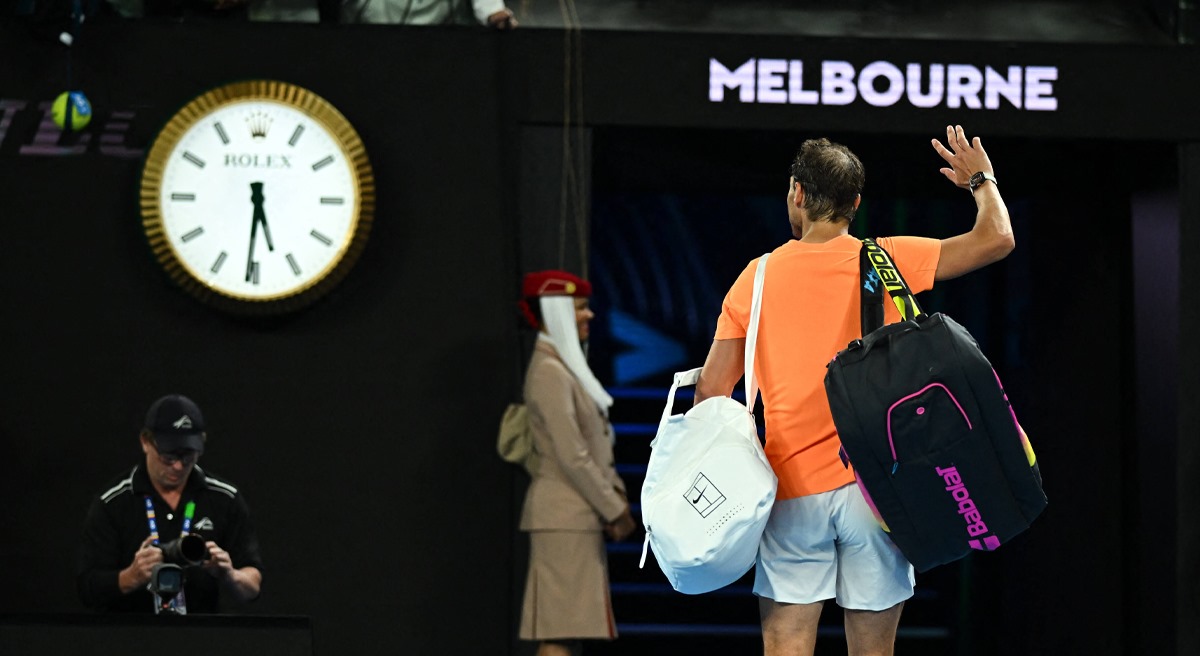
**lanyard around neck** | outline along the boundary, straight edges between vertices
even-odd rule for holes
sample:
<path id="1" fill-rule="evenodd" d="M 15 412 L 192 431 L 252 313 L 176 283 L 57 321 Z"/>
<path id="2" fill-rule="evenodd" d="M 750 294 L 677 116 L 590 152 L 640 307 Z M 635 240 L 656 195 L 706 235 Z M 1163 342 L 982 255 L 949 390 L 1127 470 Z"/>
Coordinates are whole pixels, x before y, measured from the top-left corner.
<path id="1" fill-rule="evenodd" d="M 146 514 L 151 538 L 154 544 L 158 544 L 159 540 L 159 536 L 155 512 L 152 500 L 150 495 L 145 495 Z M 188 535 L 190 531 L 195 509 L 195 505 L 194 501 L 190 501 L 185 505 L 184 518 L 180 537 Z"/>

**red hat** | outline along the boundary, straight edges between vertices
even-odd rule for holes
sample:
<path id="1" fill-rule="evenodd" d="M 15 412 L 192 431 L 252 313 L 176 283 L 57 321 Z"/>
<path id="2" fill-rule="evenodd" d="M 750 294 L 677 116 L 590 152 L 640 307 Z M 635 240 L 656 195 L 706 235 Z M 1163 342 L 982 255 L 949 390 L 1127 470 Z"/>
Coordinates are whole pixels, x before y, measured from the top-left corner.
<path id="1" fill-rule="evenodd" d="M 522 299 L 518 304 L 526 321 L 535 329 L 539 327 L 534 315 L 531 310 L 528 299 L 543 296 L 571 296 L 579 298 L 590 297 L 592 290 L 591 283 L 579 277 L 564 271 L 554 270 L 547 270 L 529 273 L 524 276 L 522 287 Z"/>
<path id="2" fill-rule="evenodd" d="M 592 291 L 591 284 L 579 277 L 564 271 L 554 270 L 541 271 L 528 273 L 524 276 L 522 288 L 522 296 L 528 298 L 555 295 L 566 295 L 576 297 L 589 297 Z"/>

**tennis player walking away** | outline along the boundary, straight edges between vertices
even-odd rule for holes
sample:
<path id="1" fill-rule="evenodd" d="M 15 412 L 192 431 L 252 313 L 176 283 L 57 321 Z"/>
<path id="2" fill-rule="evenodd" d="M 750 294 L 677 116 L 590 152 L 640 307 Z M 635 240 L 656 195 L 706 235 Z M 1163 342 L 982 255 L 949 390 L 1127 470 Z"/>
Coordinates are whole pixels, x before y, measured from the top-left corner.
<path id="1" fill-rule="evenodd" d="M 823 603 L 832 598 L 844 611 L 845 632 L 850 656 L 891 655 L 904 602 L 914 594 L 914 570 L 878 524 L 854 480 L 853 472 L 839 460 L 839 440 L 824 389 L 825 365 L 852 340 L 860 338 L 859 257 L 861 242 L 848 234 L 866 181 L 863 164 L 848 147 L 822 139 L 804 141 L 791 167 L 787 201 L 788 219 L 795 238 L 770 253 L 754 365 L 764 405 L 767 456 L 779 480 L 777 499 L 760 546 L 753 592 L 758 595 L 766 656 L 813 655 Z M 906 236 L 877 238 L 877 243 L 889 252 L 914 293 L 931 289 L 935 281 L 951 279 L 1007 257 L 1015 245 L 1007 209 L 1002 199 L 991 162 L 978 137 L 969 140 L 961 126 L 947 126 L 945 144 L 935 138 L 931 144 L 948 165 L 940 170 L 948 180 L 972 194 L 978 211 L 971 231 L 943 240 Z M 739 276 L 725 298 L 712 345 L 697 386 L 696 403 L 710 396 L 729 395 L 743 373 L 744 349 L 757 258 Z M 885 302 L 885 323 L 901 319 L 895 307 Z"/>

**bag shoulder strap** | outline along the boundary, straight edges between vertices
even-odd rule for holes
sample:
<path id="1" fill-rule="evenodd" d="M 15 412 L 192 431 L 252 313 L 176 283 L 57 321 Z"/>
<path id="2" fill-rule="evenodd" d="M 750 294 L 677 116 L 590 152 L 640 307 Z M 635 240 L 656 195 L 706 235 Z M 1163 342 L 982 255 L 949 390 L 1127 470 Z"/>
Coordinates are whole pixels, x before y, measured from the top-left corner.
<path id="1" fill-rule="evenodd" d="M 755 275 L 750 316 L 747 329 L 744 357 L 745 361 L 744 373 L 747 407 L 752 410 L 757 397 L 758 388 L 754 376 L 754 361 L 761 310 L 762 293 L 765 281 L 766 261 L 771 253 L 767 253 L 760 258 Z M 679 387 L 693 386 L 698 382 L 702 367 L 674 374 L 673 380 L 659 424 L 659 432 L 669 418 L 673 407 L 675 395 Z M 658 436 L 649 445 L 654 446 Z"/>
<path id="2" fill-rule="evenodd" d="M 759 260 L 754 280 L 752 301 L 745 345 L 744 368 L 744 379 L 747 408 L 752 410 L 757 400 L 758 388 L 754 373 L 754 364 L 758 332 L 761 315 L 762 297 L 765 280 L 766 266 L 770 253 L 766 253 Z"/>
<path id="3" fill-rule="evenodd" d="M 861 309 L 862 334 L 864 336 L 884 325 L 881 303 L 882 290 L 886 289 L 900 313 L 902 320 L 919 320 L 925 316 L 908 285 L 888 252 L 870 238 L 864 238 L 860 249 Z"/>
<path id="4" fill-rule="evenodd" d="M 861 333 L 860 337 L 864 337 L 884 325 L 883 287 L 879 276 L 872 265 L 868 252 L 867 244 L 870 239 L 864 239 L 859 253 L 860 283 L 860 317 Z"/>

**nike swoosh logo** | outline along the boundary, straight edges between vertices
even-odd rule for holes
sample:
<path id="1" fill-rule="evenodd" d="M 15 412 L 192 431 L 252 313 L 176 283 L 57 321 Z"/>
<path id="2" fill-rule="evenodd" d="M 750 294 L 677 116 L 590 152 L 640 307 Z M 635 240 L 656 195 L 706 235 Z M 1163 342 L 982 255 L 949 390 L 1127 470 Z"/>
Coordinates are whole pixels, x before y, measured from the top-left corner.
<path id="1" fill-rule="evenodd" d="M 704 492 L 708 489 L 706 488 L 703 490 L 701 490 L 697 497 L 692 502 L 694 505 L 699 502 L 700 499 L 703 498 Z"/>

